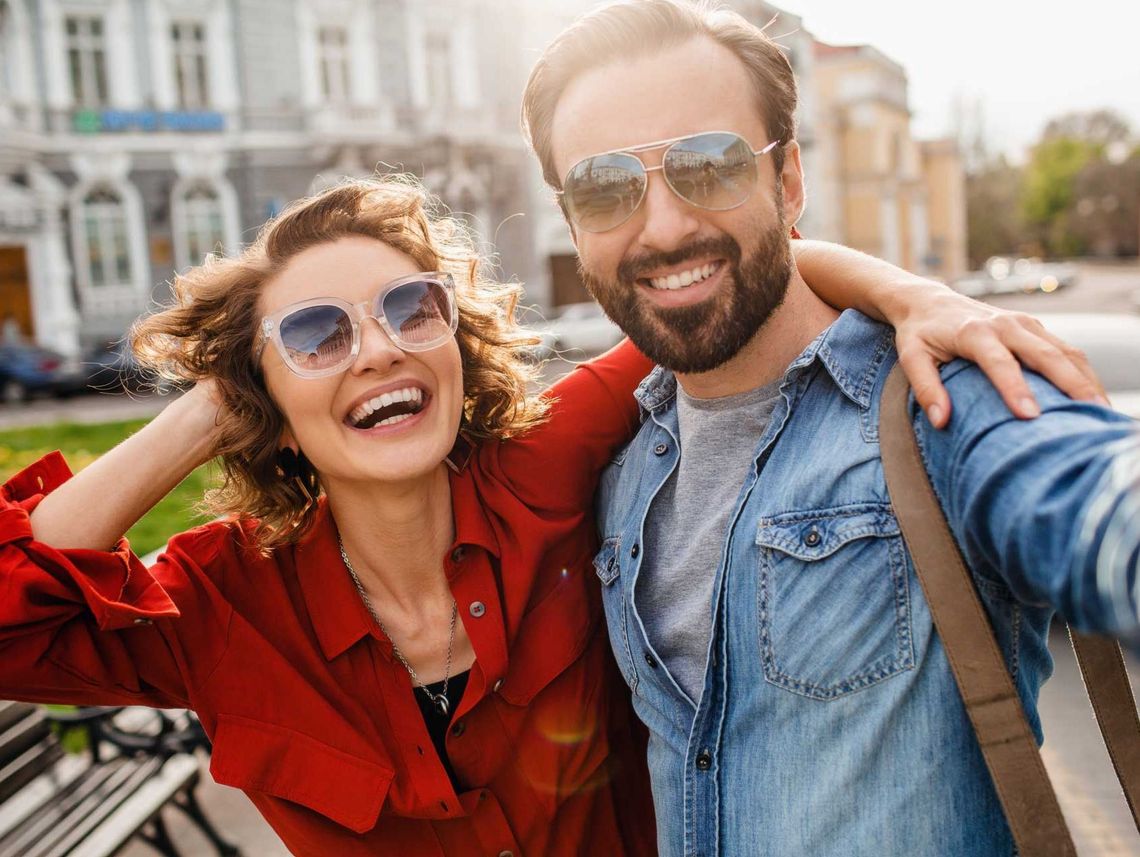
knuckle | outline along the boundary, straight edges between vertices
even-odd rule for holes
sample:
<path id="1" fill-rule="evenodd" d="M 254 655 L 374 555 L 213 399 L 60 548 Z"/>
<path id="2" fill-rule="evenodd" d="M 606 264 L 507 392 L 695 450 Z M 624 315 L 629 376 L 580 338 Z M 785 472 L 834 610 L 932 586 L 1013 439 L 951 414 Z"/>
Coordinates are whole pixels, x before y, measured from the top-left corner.
<path id="1" fill-rule="evenodd" d="M 1087 355 L 1084 350 L 1078 347 L 1066 344 L 1063 350 L 1064 355 L 1075 362 L 1086 363 L 1088 362 Z"/>

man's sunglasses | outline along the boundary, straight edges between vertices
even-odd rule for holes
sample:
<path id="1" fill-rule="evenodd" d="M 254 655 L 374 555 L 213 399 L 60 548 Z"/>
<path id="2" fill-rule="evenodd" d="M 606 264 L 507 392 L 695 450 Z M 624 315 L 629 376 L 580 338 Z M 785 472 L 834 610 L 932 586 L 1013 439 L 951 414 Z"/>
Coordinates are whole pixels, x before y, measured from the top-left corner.
<path id="1" fill-rule="evenodd" d="M 589 156 L 575 164 L 566 175 L 559 195 L 572 222 L 584 231 L 595 233 L 607 231 L 624 223 L 633 215 L 644 199 L 650 172 L 661 170 L 668 185 L 680 198 L 697 207 L 716 211 L 731 210 L 745 202 L 754 190 L 757 180 L 756 158 L 773 150 L 780 142 L 775 140 L 759 150 L 752 150 L 750 144 L 737 133 L 716 131 L 670 139 Z M 636 153 L 664 148 L 660 165 L 647 168 Z"/>
<path id="2" fill-rule="evenodd" d="M 416 273 L 386 283 L 371 300 L 354 304 L 335 298 L 315 298 L 292 304 L 262 319 L 254 358 L 259 360 L 267 342 L 272 341 L 287 367 L 299 377 L 320 378 L 345 371 L 356 358 L 360 350 L 361 324 L 367 318 L 373 318 L 396 346 L 405 351 L 426 351 L 445 343 L 457 330 L 458 312 L 454 294 L 454 281 L 449 273 Z"/>

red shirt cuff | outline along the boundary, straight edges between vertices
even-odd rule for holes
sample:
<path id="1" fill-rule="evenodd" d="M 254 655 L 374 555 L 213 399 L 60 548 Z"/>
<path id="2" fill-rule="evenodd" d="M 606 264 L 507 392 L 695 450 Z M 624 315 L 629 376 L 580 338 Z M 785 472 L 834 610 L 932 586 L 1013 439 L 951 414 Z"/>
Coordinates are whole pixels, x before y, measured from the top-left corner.
<path id="1" fill-rule="evenodd" d="M 163 588 L 130 549 L 125 537 L 110 551 L 83 549 L 58 549 L 34 539 L 29 515 L 46 495 L 72 477 L 71 471 L 60 452 L 53 452 L 19 472 L 3 485 L 0 503 L 0 551 L 12 545 L 22 550 L 27 562 L 6 572 L 17 575 L 29 572 L 28 564 L 45 574 L 38 576 L 44 590 L 41 594 L 49 601 L 84 602 L 102 630 L 114 630 L 140 624 L 149 624 L 158 618 L 178 617 L 179 611 Z"/>

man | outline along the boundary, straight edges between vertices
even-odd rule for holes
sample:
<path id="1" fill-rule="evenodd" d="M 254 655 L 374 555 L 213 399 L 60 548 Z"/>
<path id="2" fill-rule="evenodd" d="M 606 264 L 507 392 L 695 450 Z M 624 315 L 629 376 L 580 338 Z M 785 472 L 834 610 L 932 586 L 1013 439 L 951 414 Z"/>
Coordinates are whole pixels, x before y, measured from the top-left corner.
<path id="1" fill-rule="evenodd" d="M 787 235 L 804 204 L 804 180 L 794 126 L 795 81 L 784 55 L 739 16 L 669 0 L 636 0 L 599 9 L 563 33 L 540 58 L 524 96 L 524 123 L 570 223 L 587 286 L 609 314 L 659 366 L 637 390 L 644 421 L 640 433 L 607 473 L 601 492 L 602 550 L 596 560 L 613 649 L 650 737 L 649 757 L 662 855 L 1009 855 L 1013 843 L 895 518 L 882 473 L 877 436 L 879 393 L 896 358 L 890 330 L 853 311 L 840 316 L 806 289 L 789 252 Z M 947 430 L 938 432 L 916 407 L 915 423 L 926 466 L 979 590 L 1037 735 L 1036 693 L 1051 671 L 1046 632 L 1055 610 L 1080 627 L 1140 640 L 1136 591 L 1140 504 L 1127 488 L 1140 482 L 1140 442 L 1130 421 L 1103 407 L 1068 400 L 1037 377 L 1029 381 L 1044 413 L 1035 421 L 1017 421 L 976 367 L 958 360 L 941 371 L 956 406 Z M 705 165 L 713 164 L 719 180 L 710 186 Z"/>

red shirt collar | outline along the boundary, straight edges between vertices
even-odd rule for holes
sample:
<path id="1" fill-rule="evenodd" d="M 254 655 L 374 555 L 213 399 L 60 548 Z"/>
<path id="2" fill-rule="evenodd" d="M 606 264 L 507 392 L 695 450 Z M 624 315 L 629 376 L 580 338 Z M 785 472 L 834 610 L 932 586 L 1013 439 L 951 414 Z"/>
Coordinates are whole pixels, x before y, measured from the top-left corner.
<path id="1" fill-rule="evenodd" d="M 337 530 L 324 498 L 320 498 L 320 509 L 313 527 L 292 550 L 297 576 L 306 605 L 323 653 L 328 661 L 336 658 L 361 639 L 373 632 L 373 621 L 344 565 L 340 554 Z M 450 481 L 456 538 L 450 550 L 482 548 L 495 557 L 500 555 L 499 543 L 481 502 L 471 468 L 465 466 L 459 471 L 450 471 Z M 377 637 L 387 654 L 391 654 L 391 643 L 377 632 Z"/>

